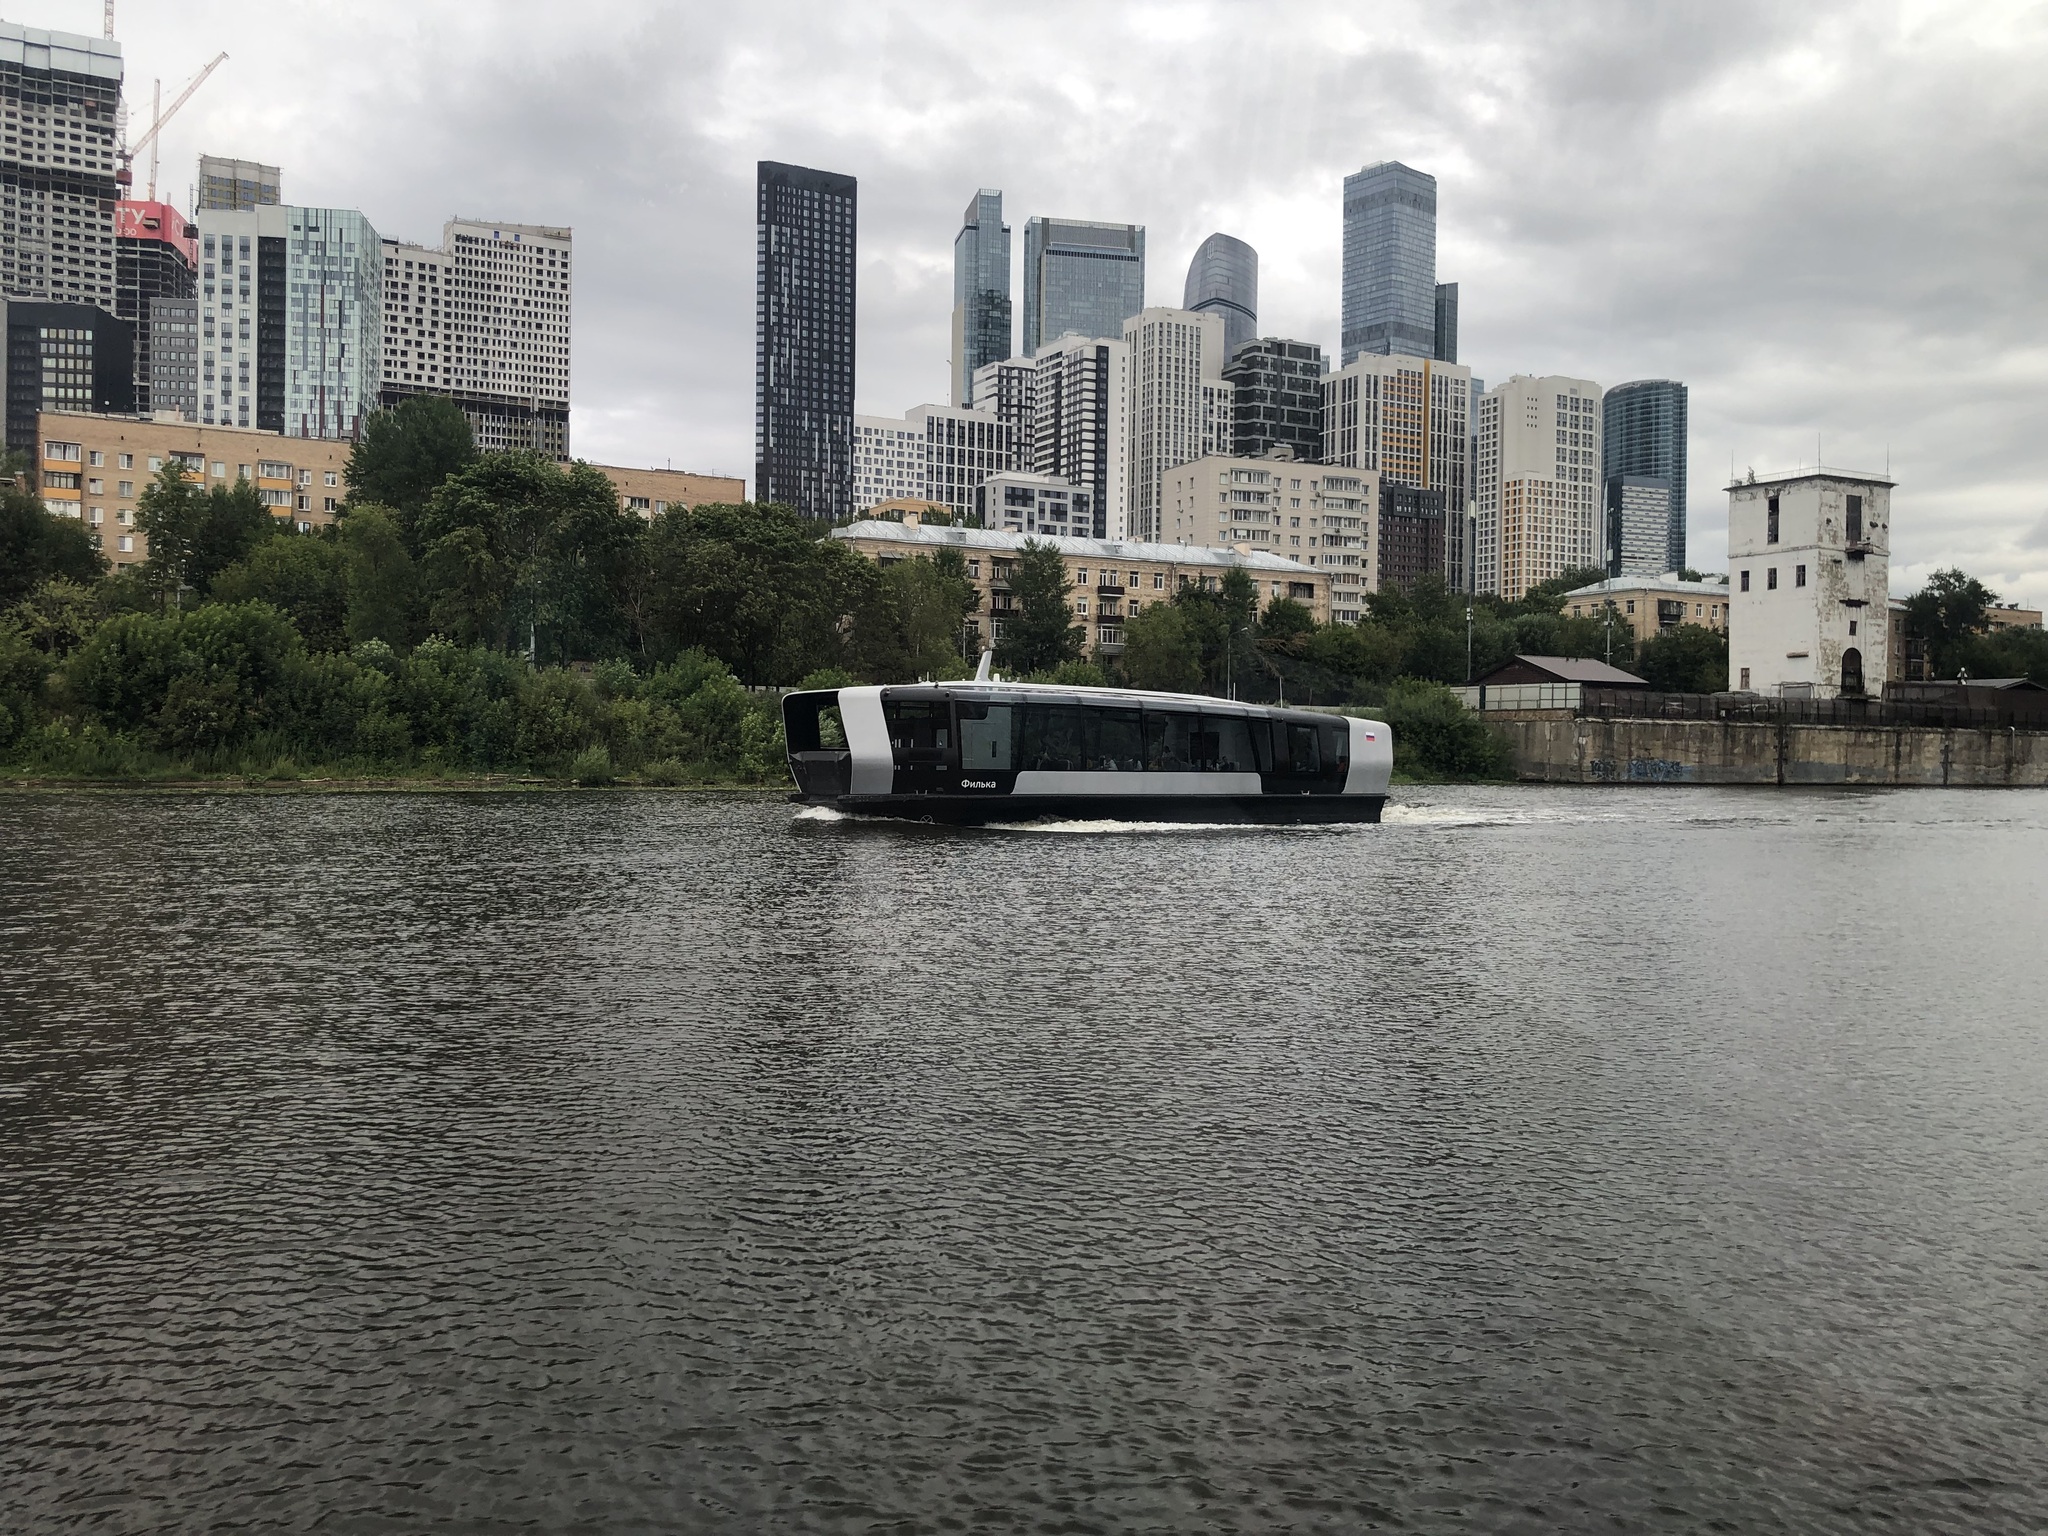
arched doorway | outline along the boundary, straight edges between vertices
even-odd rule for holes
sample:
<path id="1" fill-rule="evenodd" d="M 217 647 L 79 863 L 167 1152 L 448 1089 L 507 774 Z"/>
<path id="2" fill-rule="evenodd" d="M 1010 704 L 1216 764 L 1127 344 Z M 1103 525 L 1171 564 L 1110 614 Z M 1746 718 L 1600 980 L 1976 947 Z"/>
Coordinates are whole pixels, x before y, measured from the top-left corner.
<path id="1" fill-rule="evenodd" d="M 1843 654 L 1840 692 L 1845 696 L 1860 696 L 1865 693 L 1861 649 L 1850 647 Z"/>

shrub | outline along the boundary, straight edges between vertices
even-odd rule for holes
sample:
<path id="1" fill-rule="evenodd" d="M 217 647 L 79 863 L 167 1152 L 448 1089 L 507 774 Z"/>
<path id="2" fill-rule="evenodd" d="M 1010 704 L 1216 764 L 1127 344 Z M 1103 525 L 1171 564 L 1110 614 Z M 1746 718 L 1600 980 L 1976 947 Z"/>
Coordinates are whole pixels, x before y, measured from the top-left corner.
<path id="1" fill-rule="evenodd" d="M 1444 685 L 1405 677 L 1389 687 L 1382 713 L 1394 736 L 1396 769 L 1409 775 L 1455 779 L 1507 779 L 1512 777 L 1512 755 L 1507 743 L 1493 732 Z"/>

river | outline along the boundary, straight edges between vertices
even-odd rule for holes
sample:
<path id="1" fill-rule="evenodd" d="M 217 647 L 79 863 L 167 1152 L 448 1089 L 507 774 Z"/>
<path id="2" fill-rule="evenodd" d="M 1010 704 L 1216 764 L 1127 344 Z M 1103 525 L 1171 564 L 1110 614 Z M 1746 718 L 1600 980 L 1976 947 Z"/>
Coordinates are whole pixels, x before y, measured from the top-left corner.
<path id="1" fill-rule="evenodd" d="M 8 795 L 0 805 L 0 1525 L 11 1531 L 500 1531 L 2025 1530 L 2048 1525 L 2048 1008 L 2048 793 L 1493 788 L 1401 790 L 1383 826 L 1334 829 L 952 829 L 843 822 L 754 794 Z"/>

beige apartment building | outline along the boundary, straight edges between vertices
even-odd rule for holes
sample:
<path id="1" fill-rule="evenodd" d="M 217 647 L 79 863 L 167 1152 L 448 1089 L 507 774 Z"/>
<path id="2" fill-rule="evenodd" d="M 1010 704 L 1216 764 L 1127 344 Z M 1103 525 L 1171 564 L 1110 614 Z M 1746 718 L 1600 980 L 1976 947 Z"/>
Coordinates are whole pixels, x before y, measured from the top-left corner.
<path id="1" fill-rule="evenodd" d="M 611 480 L 619 495 L 622 508 L 650 518 L 672 510 L 687 510 L 701 505 L 745 503 L 746 485 L 744 478 L 708 475 L 663 469 L 636 469 L 617 466 L 592 465 Z"/>
<path id="2" fill-rule="evenodd" d="M 1327 577 L 1334 621 L 1354 624 L 1362 617 L 1364 595 L 1377 590 L 1379 472 L 1279 459 L 1210 455 L 1165 471 L 1162 480 L 1162 515 L 1167 541 L 1264 552 L 1313 568 Z"/>
<path id="3" fill-rule="evenodd" d="M 983 644 L 1002 639 L 1007 615 L 1015 610 L 1009 584 L 1020 550 L 1031 541 L 1059 548 L 1070 576 L 1076 622 L 1087 628 L 1089 648 L 1111 656 L 1122 653 L 1124 622 L 1151 603 L 1168 601 L 1182 586 L 1197 585 L 1214 589 L 1231 569 L 1242 569 L 1254 580 L 1261 606 L 1285 597 L 1307 606 L 1319 624 L 1331 621 L 1331 573 L 1263 551 L 1107 540 L 928 525 L 909 515 L 902 522 L 867 520 L 833 529 L 830 536 L 880 564 L 930 555 L 943 548 L 957 549 L 980 596 L 977 612 L 969 621 L 970 637 Z"/>
<path id="4" fill-rule="evenodd" d="M 1621 577 L 1576 589 L 1564 595 L 1564 611 L 1568 616 L 1598 618 L 1611 606 L 1617 620 L 1625 623 L 1639 644 L 1667 630 L 1688 624 L 1716 631 L 1727 630 L 1730 590 L 1726 584 L 1675 580 Z"/>
<path id="5" fill-rule="evenodd" d="M 352 444 L 345 440 L 290 437 L 268 431 L 124 417 L 48 412 L 39 414 L 37 469 L 43 503 L 54 514 L 78 517 L 116 569 L 140 563 L 147 555 L 147 539 L 134 527 L 138 496 L 166 463 L 180 462 L 189 481 L 208 486 L 248 479 L 276 518 L 295 522 L 303 530 L 333 521 L 344 495 L 343 472 Z"/>

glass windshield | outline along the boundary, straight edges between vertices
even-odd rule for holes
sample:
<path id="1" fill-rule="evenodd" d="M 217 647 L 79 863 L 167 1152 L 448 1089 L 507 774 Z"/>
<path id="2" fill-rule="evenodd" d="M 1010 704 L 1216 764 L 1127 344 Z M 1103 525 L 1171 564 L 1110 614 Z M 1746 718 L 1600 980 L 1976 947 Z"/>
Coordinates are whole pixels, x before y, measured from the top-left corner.
<path id="1" fill-rule="evenodd" d="M 957 705 L 963 772 L 983 771 L 1006 772 L 1014 767 L 1014 711 L 1011 705 L 964 702 Z"/>
<path id="2" fill-rule="evenodd" d="M 950 705 L 944 701 L 920 700 L 894 700 L 884 698 L 884 713 L 896 764 L 942 761 L 951 742 Z"/>

